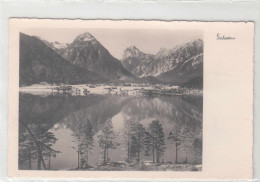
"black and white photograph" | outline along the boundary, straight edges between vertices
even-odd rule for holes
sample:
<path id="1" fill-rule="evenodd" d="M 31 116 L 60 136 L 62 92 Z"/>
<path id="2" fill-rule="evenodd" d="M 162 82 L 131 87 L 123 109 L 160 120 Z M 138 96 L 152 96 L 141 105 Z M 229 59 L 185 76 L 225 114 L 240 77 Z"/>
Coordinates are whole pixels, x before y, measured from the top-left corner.
<path id="1" fill-rule="evenodd" d="M 19 170 L 116 171 L 190 171 L 199 172 L 203 170 L 203 58 L 204 52 L 203 31 L 196 29 L 161 29 L 147 27 L 145 28 L 58 28 L 32 28 L 22 29 L 19 34 L 19 101 L 18 166 Z"/>

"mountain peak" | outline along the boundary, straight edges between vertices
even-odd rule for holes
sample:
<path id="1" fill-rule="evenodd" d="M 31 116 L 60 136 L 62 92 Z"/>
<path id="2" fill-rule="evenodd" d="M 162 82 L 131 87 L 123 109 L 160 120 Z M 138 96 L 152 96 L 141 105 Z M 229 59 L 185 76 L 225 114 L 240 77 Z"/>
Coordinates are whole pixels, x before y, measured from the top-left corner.
<path id="1" fill-rule="evenodd" d="M 76 37 L 75 41 L 84 41 L 85 42 L 95 40 L 95 38 L 88 32 L 84 32 L 86 33 L 81 34 Z"/>
<path id="2" fill-rule="evenodd" d="M 133 45 L 133 46 L 128 47 L 128 49 L 137 50 L 139 49 L 135 48 L 137 47 Z"/>
<path id="3" fill-rule="evenodd" d="M 137 54 L 142 53 L 143 53 L 143 52 L 139 50 L 136 46 L 132 45 L 132 46 L 126 48 L 124 52 L 129 52 Z"/>
<path id="4" fill-rule="evenodd" d="M 123 59 L 126 59 L 130 57 L 141 57 L 139 56 L 143 54 L 139 49 L 134 46 L 129 46 L 131 47 L 127 47 L 124 51 L 123 55 Z"/>

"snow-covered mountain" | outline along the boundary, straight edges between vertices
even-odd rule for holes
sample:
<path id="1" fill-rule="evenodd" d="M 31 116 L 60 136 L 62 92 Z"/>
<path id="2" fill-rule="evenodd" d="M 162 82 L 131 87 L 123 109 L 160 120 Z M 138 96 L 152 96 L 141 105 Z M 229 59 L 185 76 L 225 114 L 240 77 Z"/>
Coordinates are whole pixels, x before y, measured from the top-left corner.
<path id="1" fill-rule="evenodd" d="M 49 47 L 56 51 L 56 52 L 61 53 L 62 50 L 66 50 L 66 48 L 67 48 L 69 44 L 67 43 L 61 43 L 57 41 L 51 42 L 49 42 L 39 37 L 35 37 L 37 38 L 43 42 Z"/>
<path id="2" fill-rule="evenodd" d="M 96 73 L 80 68 L 61 57 L 60 55 L 47 45 L 46 47 L 46 42 L 44 42 L 38 38 L 34 36 L 30 36 L 20 33 L 20 55 L 19 68 L 20 66 L 19 72 L 20 86 L 25 85 L 29 85 L 42 82 L 55 83 L 69 83 L 73 84 L 82 83 L 88 83 L 106 81 L 106 79 L 102 78 Z"/>
<path id="3" fill-rule="evenodd" d="M 86 70 L 98 73 L 101 77 L 112 80 L 134 80 L 135 76 L 133 75 L 127 70 L 122 66 L 121 62 L 111 55 L 105 47 L 93 37 L 90 33 L 86 32 L 77 36 L 74 41 L 70 44 L 66 44 L 54 43 L 49 43 L 51 48 L 52 48 L 65 59 L 77 66 Z"/>
<path id="4" fill-rule="evenodd" d="M 177 46 L 173 49 L 169 49 L 161 48 L 156 55 L 146 54 L 142 52 L 134 46 L 128 48 L 124 50 L 122 61 L 123 66 L 133 74 L 139 77 L 149 76 L 153 76 L 157 78 L 162 81 L 174 83 L 183 83 L 183 81 L 188 81 L 190 77 L 194 77 L 189 75 L 201 76 L 203 72 L 202 70 L 203 62 L 203 42 L 200 38 L 199 40 L 192 41 L 182 45 Z"/>
<path id="5" fill-rule="evenodd" d="M 171 49 L 161 48 L 155 55 L 144 53 L 134 46 L 129 47 L 125 49 L 121 62 L 111 55 L 107 49 L 97 40 L 90 33 L 86 32 L 77 36 L 73 42 L 68 44 L 59 43 L 58 41 L 52 42 L 41 40 L 43 42 L 63 58 L 74 65 L 84 70 L 96 73 L 102 78 L 113 81 L 118 80 L 126 81 L 147 82 L 147 81 L 157 82 L 161 81 L 176 84 L 182 84 L 196 78 L 196 80 L 202 80 L 203 72 L 203 41 L 200 39 L 179 45 Z"/>
<path id="6" fill-rule="evenodd" d="M 67 48 L 68 44 L 64 43 L 60 43 L 56 41 L 54 42 L 52 42 L 50 43 L 52 48 L 57 49 L 63 49 Z"/>

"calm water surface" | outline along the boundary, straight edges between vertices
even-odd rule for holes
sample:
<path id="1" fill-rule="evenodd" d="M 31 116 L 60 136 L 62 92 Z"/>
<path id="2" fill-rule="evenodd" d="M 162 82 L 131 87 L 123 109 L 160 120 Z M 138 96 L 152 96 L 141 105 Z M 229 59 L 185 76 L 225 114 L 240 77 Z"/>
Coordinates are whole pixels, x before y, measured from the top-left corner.
<path id="1" fill-rule="evenodd" d="M 135 97 L 114 96 L 102 95 L 72 96 L 57 95 L 41 96 L 26 94 L 20 94 L 19 103 L 19 131 L 20 143 L 23 142 L 22 138 L 26 132 L 24 125 L 30 126 L 39 125 L 45 128 L 50 132 L 52 132 L 57 139 L 56 143 L 51 148 L 61 152 L 56 154 L 56 157 L 44 157 L 45 164 L 52 169 L 56 169 L 65 170 L 77 168 L 78 164 L 78 159 L 77 150 L 73 148 L 73 136 L 80 124 L 88 119 L 92 124 L 94 135 L 94 147 L 89 157 L 89 163 L 94 166 L 100 162 L 100 150 L 97 139 L 97 135 L 100 125 L 111 118 L 114 132 L 117 134 L 116 141 L 121 144 L 115 149 L 109 150 L 109 156 L 112 161 L 124 161 L 126 158 L 126 147 L 122 141 L 123 138 L 124 124 L 127 120 L 131 119 L 143 125 L 146 130 L 153 120 L 158 120 L 162 125 L 165 138 L 166 148 L 161 160 L 165 162 L 175 162 L 175 144 L 166 139 L 174 126 L 178 126 L 183 131 L 188 130 L 193 139 L 198 138 L 202 138 L 202 110 L 203 96 L 181 96 Z M 191 148 L 187 153 L 183 149 L 178 150 L 178 161 L 182 162 L 187 159 L 187 163 L 195 163 L 202 154 L 197 155 L 195 150 Z M 19 158 L 20 162 L 19 165 L 20 169 L 28 169 L 28 161 L 22 161 L 23 153 Z M 37 160 L 32 157 L 31 168 L 36 170 L 37 166 Z M 141 159 L 148 161 L 152 160 L 150 156 L 148 157 L 141 152 Z M 20 152 L 22 153 L 23 148 L 19 147 Z"/>

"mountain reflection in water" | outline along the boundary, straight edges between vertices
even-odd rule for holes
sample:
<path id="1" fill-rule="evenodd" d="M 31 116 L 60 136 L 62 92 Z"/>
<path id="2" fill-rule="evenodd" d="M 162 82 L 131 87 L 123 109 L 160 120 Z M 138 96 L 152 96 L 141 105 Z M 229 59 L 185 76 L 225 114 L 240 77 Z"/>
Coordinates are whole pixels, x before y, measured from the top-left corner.
<path id="1" fill-rule="evenodd" d="M 93 149 L 89 154 L 88 161 L 89 165 L 95 165 L 100 164 L 100 153 L 101 149 L 98 143 L 98 134 L 101 126 L 110 119 L 116 136 L 114 140 L 119 146 L 115 149 L 111 148 L 109 151 L 109 157 L 110 161 L 125 161 L 127 158 L 127 149 L 123 140 L 126 123 L 130 120 L 136 123 L 140 123 L 146 131 L 153 120 L 158 120 L 162 126 L 165 140 L 165 150 L 159 161 L 175 163 L 176 159 L 176 145 L 171 140 L 167 139 L 172 129 L 177 127 L 182 132 L 180 144 L 178 146 L 178 154 L 177 161 L 195 164 L 201 164 L 202 152 L 202 110 L 203 96 L 174 96 L 170 97 L 166 96 L 150 97 L 132 97 L 99 95 L 75 96 L 50 95 L 45 97 L 27 94 L 20 94 L 19 103 L 19 169 L 36 169 L 39 164 L 39 160 L 37 157 L 37 151 L 31 151 L 29 159 L 26 151 L 34 141 L 27 141 L 27 138 L 30 134 L 25 127 L 33 129 L 42 132 L 36 137 L 41 137 L 53 134 L 53 138 L 45 144 L 53 150 L 42 149 L 43 160 L 47 168 L 51 169 L 68 170 L 78 168 L 78 153 L 73 142 L 75 134 L 82 123 L 88 120 L 92 126 L 94 135 L 93 140 Z M 151 161 L 153 157 L 145 155 L 145 150 L 140 150 L 140 160 Z M 194 147 L 194 143 L 200 139 L 199 149 Z"/>

